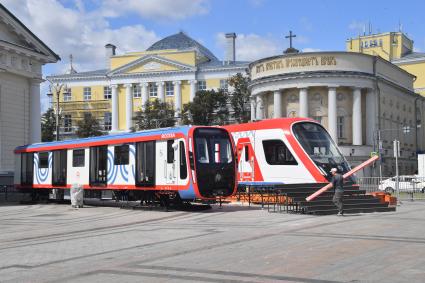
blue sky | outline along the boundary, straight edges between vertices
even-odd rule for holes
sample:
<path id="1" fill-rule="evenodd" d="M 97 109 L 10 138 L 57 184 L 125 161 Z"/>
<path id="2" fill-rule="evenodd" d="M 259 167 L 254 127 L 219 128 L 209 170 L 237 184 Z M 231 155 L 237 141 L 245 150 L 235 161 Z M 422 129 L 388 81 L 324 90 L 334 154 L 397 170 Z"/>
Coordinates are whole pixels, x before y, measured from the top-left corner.
<path id="1" fill-rule="evenodd" d="M 283 38 L 291 29 L 297 36 L 293 46 L 304 52 L 318 50 L 344 50 L 346 38 L 354 37 L 363 32 L 363 27 L 371 23 L 373 32 L 397 31 L 401 22 L 403 30 L 415 41 L 415 51 L 425 52 L 425 22 L 422 15 L 425 10 L 425 1 L 335 1 L 329 0 L 305 1 L 261 0 L 87 0 L 1 0 L 1 2 L 62 58 L 61 62 L 45 66 L 44 75 L 65 72 L 68 67 L 68 57 L 72 52 L 77 72 L 104 68 L 104 44 L 111 43 L 117 45 L 119 53 L 144 50 L 157 40 L 182 30 L 211 50 L 217 57 L 222 58 L 224 53 L 223 34 L 227 32 L 235 32 L 238 36 L 236 44 L 237 48 L 237 60 L 254 60 L 262 57 L 280 54 L 288 45 L 288 40 Z M 45 84 L 41 92 L 46 91 Z"/>

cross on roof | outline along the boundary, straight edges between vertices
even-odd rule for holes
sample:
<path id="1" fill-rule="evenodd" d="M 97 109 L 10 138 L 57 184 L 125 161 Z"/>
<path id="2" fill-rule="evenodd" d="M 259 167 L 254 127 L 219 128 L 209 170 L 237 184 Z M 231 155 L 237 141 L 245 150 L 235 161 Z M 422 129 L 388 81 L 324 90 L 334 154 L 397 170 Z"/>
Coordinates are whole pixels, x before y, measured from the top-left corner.
<path id="1" fill-rule="evenodd" d="M 290 42 L 290 47 L 288 48 L 292 48 L 292 38 L 295 38 L 296 37 L 295 33 L 293 36 L 292 31 L 289 31 L 289 35 L 285 36 L 285 38 L 289 38 Z"/>

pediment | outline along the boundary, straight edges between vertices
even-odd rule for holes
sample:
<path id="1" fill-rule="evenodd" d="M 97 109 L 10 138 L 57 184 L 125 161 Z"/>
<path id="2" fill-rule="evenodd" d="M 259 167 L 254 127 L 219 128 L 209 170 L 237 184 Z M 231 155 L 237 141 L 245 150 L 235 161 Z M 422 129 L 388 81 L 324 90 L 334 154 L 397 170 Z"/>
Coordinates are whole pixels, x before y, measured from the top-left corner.
<path id="1" fill-rule="evenodd" d="M 22 48 L 26 50 L 38 53 L 41 56 L 48 62 L 55 62 L 60 60 L 59 56 L 56 54 L 43 42 L 34 34 L 18 19 L 0 3 L 0 39 L 4 45 L 8 45 L 8 47 L 13 48 Z"/>
<path id="2" fill-rule="evenodd" d="M 193 66 L 188 65 L 175 61 L 155 55 L 148 55 L 140 58 L 124 65 L 113 70 L 109 73 L 110 75 L 119 74 L 130 74 L 152 72 L 165 72 L 170 71 L 174 72 L 177 71 L 181 71 L 194 70 Z"/>

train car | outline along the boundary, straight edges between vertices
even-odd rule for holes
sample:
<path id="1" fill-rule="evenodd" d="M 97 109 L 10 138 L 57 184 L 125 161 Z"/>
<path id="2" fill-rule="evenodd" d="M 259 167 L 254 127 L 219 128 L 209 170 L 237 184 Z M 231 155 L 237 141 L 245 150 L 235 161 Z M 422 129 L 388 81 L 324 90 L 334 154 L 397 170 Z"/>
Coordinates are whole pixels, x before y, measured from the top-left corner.
<path id="1" fill-rule="evenodd" d="M 238 160 L 238 168 L 237 179 L 240 185 L 258 186 L 288 184 L 321 183 L 327 182 L 331 179 L 330 168 L 337 167 L 341 173 L 347 173 L 351 168 L 328 133 L 321 125 L 312 119 L 300 118 L 279 118 L 277 119 L 269 119 L 250 123 L 230 125 L 223 127 L 231 133 L 236 144 Z"/>
<path id="2" fill-rule="evenodd" d="M 149 192 L 165 195 L 183 200 L 210 200 L 220 196 L 226 197 L 236 192 L 236 173 L 235 150 L 231 136 L 225 129 L 214 127 L 181 126 L 183 127 L 168 128 L 71 140 L 32 144 L 15 148 L 16 159 L 15 186 L 20 189 L 28 189 L 34 192 L 47 192 L 51 190 L 69 189 L 73 184 L 80 184 L 88 192 L 111 190 L 115 192 L 129 192 L 137 198 Z"/>

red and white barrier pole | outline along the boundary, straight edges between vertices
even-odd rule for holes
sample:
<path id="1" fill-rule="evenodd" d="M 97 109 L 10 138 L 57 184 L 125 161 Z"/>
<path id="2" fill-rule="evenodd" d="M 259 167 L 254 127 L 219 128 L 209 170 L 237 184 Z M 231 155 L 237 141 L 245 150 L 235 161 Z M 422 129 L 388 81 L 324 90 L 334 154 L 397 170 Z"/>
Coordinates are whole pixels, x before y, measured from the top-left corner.
<path id="1" fill-rule="evenodd" d="M 375 161 L 380 157 L 376 155 L 359 165 L 352 169 L 350 171 L 343 175 L 343 179 L 345 179 L 349 177 L 355 173 L 356 172 L 368 166 Z M 306 198 L 307 201 L 311 201 L 324 192 L 333 187 L 332 183 L 330 183 L 328 184 L 319 190 L 312 194 Z"/>

